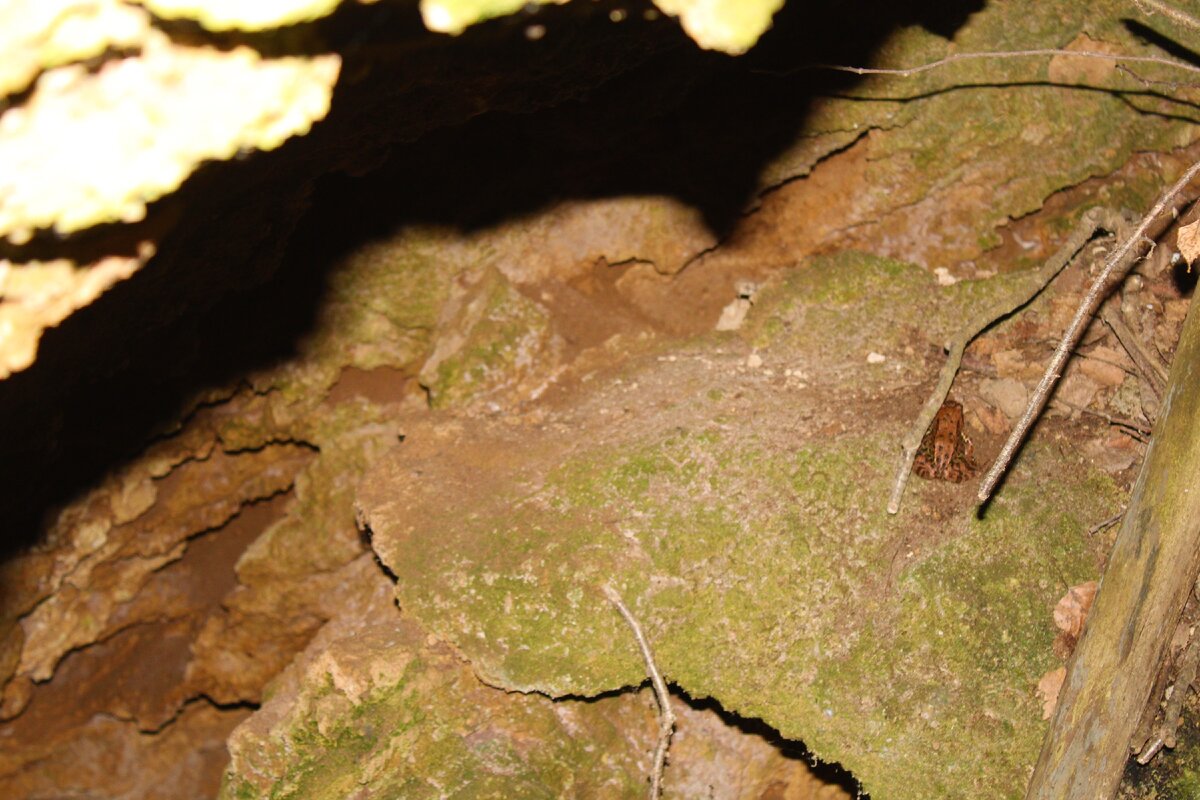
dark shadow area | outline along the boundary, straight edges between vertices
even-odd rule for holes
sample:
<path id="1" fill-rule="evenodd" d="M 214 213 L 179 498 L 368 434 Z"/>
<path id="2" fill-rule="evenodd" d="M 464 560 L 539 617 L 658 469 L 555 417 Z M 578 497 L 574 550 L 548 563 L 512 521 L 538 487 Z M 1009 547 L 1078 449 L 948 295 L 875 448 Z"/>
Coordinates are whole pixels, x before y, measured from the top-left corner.
<path id="1" fill-rule="evenodd" d="M 373 547 L 373 533 L 369 527 L 359 527 L 359 538 L 365 550 L 370 552 L 373 560 L 376 565 L 394 585 L 399 579 L 395 572 L 383 562 Z"/>
<path id="2" fill-rule="evenodd" d="M 678 685 L 668 682 L 667 686 L 672 697 L 682 701 L 693 710 L 712 712 L 727 726 L 743 734 L 760 738 L 780 752 L 785 758 L 802 761 L 812 775 L 825 784 L 837 786 L 858 800 L 870 800 L 870 796 L 865 793 L 859 780 L 839 763 L 823 761 L 812 753 L 802 741 L 786 738 L 776 729 L 761 719 L 742 716 L 726 709 L 714 698 L 694 698 Z M 561 695 L 553 698 L 556 702 L 563 701 L 586 703 L 596 703 L 618 697 L 630 692 L 653 691 L 648 679 L 639 685 L 622 687 L 590 695 Z M 494 686 L 497 690 L 508 691 L 504 686 Z M 671 756 L 668 751 L 668 775 Z"/>
<path id="3" fill-rule="evenodd" d="M 1172 57 L 1193 65 L 1200 65 L 1200 54 L 1182 44 L 1170 36 L 1156 30 L 1140 20 L 1127 18 L 1120 20 L 1128 32 L 1149 44 L 1160 49 Z M 1171 23 L 1167 22 L 1164 17 L 1155 17 L 1154 22 L 1171 27 Z"/>
<path id="4" fill-rule="evenodd" d="M 548 79 L 558 100 L 534 112 L 511 106 L 442 130 L 415 147 L 395 149 L 384 166 L 363 180 L 337 179 L 346 193 L 367 200 L 365 213 L 377 213 L 374 198 L 393 196 L 395 204 L 378 219 L 383 231 L 401 222 L 422 221 L 472 229 L 529 214 L 562 200 L 644 194 L 670 195 L 701 210 L 709 227 L 721 238 L 728 234 L 754 196 L 762 168 L 794 142 L 814 97 L 838 93 L 855 85 L 860 78 L 844 73 L 807 71 L 786 75 L 773 74 L 807 63 L 866 63 L 879 42 L 898 27 L 922 23 L 929 29 L 951 32 L 983 3 L 917 3 L 898 10 L 893 3 L 787 4 L 753 51 L 739 58 L 700 49 L 670 19 L 639 20 L 649 3 L 627 5 L 629 20 L 614 26 L 606 17 L 611 4 L 596 4 L 594 18 L 584 23 L 557 6 L 496 22 L 519 30 L 534 20 L 547 28 L 546 38 L 525 47 L 579 51 L 598 39 L 609 39 L 625 49 L 613 65 L 593 74 L 592 85 L 562 85 L 557 77 Z M 397 186 L 439 189 L 394 194 Z M 568 60 L 566 53 L 551 56 L 553 60 Z"/>
<path id="5" fill-rule="evenodd" d="M 710 698 L 697 700 L 675 685 L 671 685 L 672 694 L 682 699 L 692 708 L 699 711 L 712 711 L 727 725 L 745 734 L 761 738 L 774 747 L 786 758 L 803 761 L 813 775 L 825 784 L 837 786 L 850 795 L 861 800 L 870 800 L 858 779 L 839 763 L 824 761 L 814 755 L 802 741 L 785 738 L 774 728 L 761 719 L 744 717 L 725 709 L 717 700 Z"/>
<path id="6" fill-rule="evenodd" d="M 151 208 L 150 219 L 183 212 L 149 266 L 42 336 L 37 363 L 0 383 L 0 511 L 6 523 L 0 555 L 22 549 L 42 535 L 45 516 L 139 453 L 207 387 L 234 386 L 247 373 L 288 358 L 313 322 L 331 269 L 359 245 L 410 223 L 423 222 L 473 229 L 543 209 L 563 199 L 639 194 L 672 195 L 696 207 L 719 236 L 732 229 L 755 191 L 760 170 L 793 141 L 815 96 L 848 90 L 859 79 L 845 74 L 799 72 L 786 76 L 762 74 L 810 62 L 866 63 L 881 40 L 898 27 L 916 23 L 948 36 L 983 2 L 805 3 L 791 0 L 756 49 L 742 59 L 701 50 L 669 18 L 646 19 L 649 3 L 572 3 L 495 20 L 454 38 L 424 33 L 412 7 L 354 5 L 321 23 L 320 31 L 345 58 L 331 113 L 308 136 L 291 140 L 278 150 L 203 168 L 177 193 Z M 70 245 L 42 236 L 33 246 L 42 256 Z M 535 42 L 525 32 L 536 22 L 546 34 Z M 628 14 L 619 24 L 608 17 L 618 7 Z"/>
<path id="7" fill-rule="evenodd" d="M 1171 278 L 1176 288 L 1183 297 L 1192 297 L 1197 283 L 1200 278 L 1200 266 L 1190 265 L 1185 261 L 1181 259 L 1171 265 Z"/>
<path id="8" fill-rule="evenodd" d="M 1190 798 L 1196 796 L 1197 783 L 1200 779 L 1200 698 L 1194 686 L 1185 699 L 1176 736 L 1176 747 L 1162 749 L 1145 765 L 1139 764 L 1132 755 L 1126 762 L 1119 795 L 1123 800 L 1152 800 L 1156 798 Z"/>

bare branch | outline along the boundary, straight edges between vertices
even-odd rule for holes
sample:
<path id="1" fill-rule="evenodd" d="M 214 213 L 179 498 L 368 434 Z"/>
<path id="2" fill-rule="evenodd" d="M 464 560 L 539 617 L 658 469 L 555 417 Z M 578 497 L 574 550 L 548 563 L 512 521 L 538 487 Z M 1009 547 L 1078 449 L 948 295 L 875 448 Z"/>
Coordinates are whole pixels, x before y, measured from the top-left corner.
<path id="1" fill-rule="evenodd" d="M 1181 10 L 1168 5 L 1158 0 L 1133 0 L 1133 4 L 1149 16 L 1157 12 L 1162 14 L 1184 27 L 1200 30 L 1200 20 Z"/>
<path id="2" fill-rule="evenodd" d="M 662 780 L 667 752 L 676 722 L 665 683 L 656 665 L 648 643 L 639 624 L 613 587 L 606 583 L 601 587 L 606 597 L 617 609 L 631 629 L 643 657 L 659 707 L 659 738 L 655 751 L 651 777 L 650 800 L 657 800 L 661 795 Z"/>
<path id="3" fill-rule="evenodd" d="M 1102 209 L 1096 208 L 1088 211 L 1064 244 L 1045 263 L 1042 267 L 965 325 L 947 345 L 948 354 L 937 384 L 901 444 L 901 455 L 887 509 L 890 514 L 897 513 L 917 451 L 924 435 L 941 405 L 945 400 L 960 366 L 965 348 L 975 338 L 999 319 L 1008 315 L 1031 301 L 1064 269 L 1098 229 L 1112 221 Z"/>
<path id="4" fill-rule="evenodd" d="M 1121 521 L 1125 513 L 1125 509 L 1123 507 L 1122 510 L 1113 516 L 1090 527 L 1087 533 L 1089 537 Z"/>
<path id="5" fill-rule="evenodd" d="M 1164 87 L 1171 92 L 1177 91 L 1181 87 L 1194 87 L 1195 84 L 1180 83 L 1179 81 L 1170 80 L 1148 79 L 1132 69 L 1122 64 L 1116 66 L 1117 70 L 1127 75 L 1148 90 L 1158 87 Z M 1171 97 L 1167 96 L 1165 99 L 1180 103 L 1187 102 L 1181 98 Z"/>
<path id="6" fill-rule="evenodd" d="M 1064 367 L 1065 363 L 1096 310 L 1116 280 L 1121 277 L 1138 257 L 1142 246 L 1148 241 L 1147 234 L 1158 235 L 1175 216 L 1176 208 L 1166 214 L 1169 205 L 1191 182 L 1200 171 L 1200 160 L 1189 167 L 1185 172 L 1142 219 L 1137 226 L 1109 256 L 1104 267 L 1094 281 L 1059 343 L 1041 380 L 1031 396 L 1026 409 L 982 483 L 977 497 L 981 503 L 988 499 L 1029 429 L 1040 414 Z"/>
<path id="7" fill-rule="evenodd" d="M 1118 341 L 1146 380 L 1157 398 L 1161 399 L 1167 382 L 1168 368 L 1155 353 L 1151 352 L 1126 323 L 1122 317 L 1118 304 L 1108 303 L 1102 306 L 1100 313 L 1102 321 L 1112 330 Z"/>
<path id="8" fill-rule="evenodd" d="M 774 74 L 788 74 L 803 70 L 826 70 L 844 72 L 860 75 L 887 75 L 908 77 L 942 68 L 958 62 L 977 60 L 1004 60 L 1028 58 L 1041 58 L 1057 56 L 1099 59 L 1120 64 L 1156 64 L 1200 75 L 1200 67 L 1175 59 L 1159 56 L 1147 56 L 1127 55 L 1094 51 L 1053 48 L 1036 48 L 1023 50 L 956 53 L 919 66 L 904 68 L 878 68 L 828 64 L 809 64 L 782 71 Z"/>

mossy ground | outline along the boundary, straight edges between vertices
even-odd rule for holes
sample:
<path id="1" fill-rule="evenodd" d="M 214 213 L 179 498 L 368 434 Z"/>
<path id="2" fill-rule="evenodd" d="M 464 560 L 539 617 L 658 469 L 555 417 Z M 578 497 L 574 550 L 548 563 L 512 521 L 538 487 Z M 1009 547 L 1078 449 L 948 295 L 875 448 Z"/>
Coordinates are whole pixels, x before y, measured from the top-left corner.
<path id="1" fill-rule="evenodd" d="M 653 726 L 649 708 L 633 695 L 600 706 L 579 701 L 557 705 L 537 696 L 511 696 L 482 685 L 448 647 L 428 644 L 425 632 L 408 622 L 379 633 L 368 632 L 365 638 L 387 646 L 368 653 L 354 642 L 332 642 L 337 674 L 376 682 L 361 694 L 338 686 L 320 657 L 271 735 L 251 740 L 252 751 L 241 756 L 248 769 L 226 777 L 222 798 L 347 798 L 368 785 L 371 797 L 436 798 L 482 798 L 637 797 L 645 791 L 637 760 Z M 587 762 L 588 770 L 580 772 L 576 765 Z"/>
<path id="2" fill-rule="evenodd" d="M 1084 535 L 1089 520 L 1109 514 L 1119 500 L 1115 486 L 1068 447 L 1035 438 L 998 500 L 978 519 L 967 489 L 917 482 L 896 518 L 883 512 L 904 412 L 919 406 L 919 397 L 889 388 L 889 374 L 865 359 L 868 347 L 891 354 L 891 375 L 918 375 L 931 337 L 988 297 L 970 284 L 938 289 L 920 270 L 854 253 L 813 261 L 766 290 L 743 334 L 764 361 L 761 370 L 746 370 L 747 341 L 725 335 L 702 337 L 668 357 L 658 352 L 547 425 L 515 433 L 498 425 L 456 426 L 454 434 L 414 431 L 393 460 L 370 479 L 359 499 L 380 557 L 396 575 L 401 608 L 457 647 L 490 684 L 554 695 L 590 695 L 640 683 L 645 671 L 629 634 L 598 588 L 611 582 L 642 621 L 666 676 L 691 696 L 716 698 L 728 710 L 760 719 L 851 770 L 878 800 L 1019 794 L 1044 729 L 1033 687 L 1052 665 L 1050 609 L 1070 583 L 1094 577 L 1096 546 Z M 894 407 L 896 419 L 845 420 L 846 407 Z M 824 359 L 807 370 L 804 387 L 783 380 L 781 365 L 811 362 L 814 351 Z M 893 293 L 924 298 L 898 312 Z"/>
<path id="3" fill-rule="evenodd" d="M 883 513 L 897 443 L 938 369 L 940 347 L 970 313 L 1011 284 L 1007 276 L 940 287 L 917 265 L 846 251 L 775 276 L 741 332 L 663 343 L 536 421 L 440 417 L 410 425 L 404 446 L 371 476 L 359 502 L 406 613 L 452 644 L 496 687 L 588 696 L 642 682 L 645 671 L 627 630 L 598 589 L 614 584 L 643 622 L 667 677 L 688 693 L 765 722 L 855 772 L 876 800 L 1019 796 L 1044 729 L 1033 686 L 1052 666 L 1050 609 L 1069 585 L 1095 577 L 1101 543 L 1083 532 L 1117 508 L 1121 492 L 1050 426 L 1038 432 L 997 500 L 977 519 L 969 489 L 915 482 L 898 518 Z M 1050 194 L 1121 167 L 1135 150 L 1185 146 L 1195 135 L 1190 125 L 1138 109 L 1166 107 L 1152 96 L 1050 86 L 1048 65 L 1032 62 L 974 62 L 916 79 L 867 81 L 849 95 L 815 101 L 808 128 L 822 136 L 825 150 L 803 141 L 791 166 L 782 158 L 767 171 L 782 183 L 806 172 L 832 149 L 862 150 L 852 209 L 821 215 L 818 225 L 858 227 L 849 243 L 944 265 L 977 258 L 1000 241 L 998 229 L 1041 206 Z M 477 317 L 460 347 L 424 376 L 441 408 L 464 408 L 505 380 L 525 351 L 520 336 L 547 329 L 547 316 L 506 282 L 484 283 Z M 1123 4 L 1018 3 L 975 13 L 956 36 L 957 51 L 1063 46 L 1083 33 L 1133 52 L 1141 46 L 1121 23 Z M 362 305 L 371 315 L 348 326 L 363 354 L 402 341 L 391 363 L 418 363 L 447 300 L 445 263 L 425 257 L 398 266 L 395 275 L 427 274 L 420 306 L 390 314 L 377 306 L 393 289 Z M 427 750 L 414 739 L 403 746 L 472 777 L 471 798 L 507 788 L 508 797 L 566 785 L 552 777 L 527 785 L 524 773 L 481 776 L 477 764 L 506 757 Z M 1042 222 L 1045 242 L 1056 241 L 1089 203 L 1143 208 L 1159 188 L 1157 176 L 1145 173 L 1118 180 Z M 778 203 L 780 222 L 763 252 L 812 252 L 820 236 L 788 238 L 808 222 L 789 198 L 810 190 L 797 180 L 763 199 L 763 217 Z M 946 41 L 914 26 L 897 34 L 878 57 L 907 65 L 945 55 Z M 324 735 L 303 747 L 340 754 L 296 772 L 316 787 L 321 769 L 347 776 L 364 741 Z M 399 693 L 340 716 L 369 718 L 375 730 L 407 729 Z M 413 763 L 395 759 L 371 774 L 407 796 L 419 796 Z M 450 712 L 408 725 L 416 740 L 440 737 Z M 1024 251 L 992 266 L 1014 271 L 1041 261 Z M 590 766 L 595 751 L 570 753 Z"/>

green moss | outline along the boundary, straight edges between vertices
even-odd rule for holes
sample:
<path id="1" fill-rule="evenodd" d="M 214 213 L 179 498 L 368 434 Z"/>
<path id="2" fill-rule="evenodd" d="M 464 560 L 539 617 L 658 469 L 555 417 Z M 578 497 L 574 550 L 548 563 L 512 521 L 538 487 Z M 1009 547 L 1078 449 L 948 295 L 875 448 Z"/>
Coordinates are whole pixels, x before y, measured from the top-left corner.
<path id="1" fill-rule="evenodd" d="M 457 312 L 443 331 L 438 347 L 421 372 L 421 382 L 429 391 L 432 406 L 439 408 L 462 405 L 485 393 L 519 382 L 554 344 L 548 340 L 548 315 L 542 307 L 523 295 L 495 270 L 487 270 L 455 302 Z"/>
<path id="2" fill-rule="evenodd" d="M 1038 209 L 1052 193 L 1073 187 L 1092 177 L 1113 174 L 1137 152 L 1175 149 L 1196 140 L 1196 126 L 1163 103 L 1143 96 L 1144 88 L 1119 70 L 1051 86 L 1048 57 L 1018 59 L 984 59 L 960 62 L 911 77 L 868 77 L 855 87 L 855 96 L 816 103 L 808 131 L 883 131 L 857 144 L 865 161 L 866 182 L 855 204 L 885 214 L 926 206 L 915 213 L 934 256 L 946 250 L 951 258 L 973 258 L 971 250 L 993 248 L 1001 242 L 996 229 Z M 1084 34 L 1134 55 L 1148 54 L 1147 45 L 1122 24 L 1128 8 L 1116 0 L 1084 4 L 1022 2 L 990 6 L 967 19 L 951 43 L 933 33 L 915 28 L 902 29 L 880 45 L 869 66 L 912 66 L 931 62 L 949 54 L 1062 47 Z M 1162 186 L 1154 170 L 1137 170 L 1138 176 L 1116 180 L 1113 200 L 1088 195 L 1087 202 L 1145 210 Z M 769 171 L 779 179 L 806 172 L 813 159 L 807 147 L 798 147 L 792 173 L 777 166 Z M 829 147 L 844 147 L 844 140 L 833 140 Z"/>
<path id="3" fill-rule="evenodd" d="M 845 657 L 823 666 L 814 685 L 817 702 L 851 718 L 839 731 L 859 725 L 873 733 L 863 737 L 842 736 L 828 728 L 807 740 L 822 753 L 858 763 L 856 772 L 882 797 L 976 796 L 1021 797 L 1024 783 L 1012 779 L 1035 760 L 1045 728 L 1033 690 L 1040 676 L 1060 665 L 1050 649 L 1054 634 L 1049 611 L 1068 586 L 1094 577 L 1094 554 L 1081 533 L 1088 524 L 1075 510 L 1093 507 L 1099 513 L 1118 504 L 1120 495 L 1106 477 L 1092 475 L 1078 484 L 1052 487 L 1053 503 L 1043 496 L 1046 485 L 1016 484 L 984 520 L 964 520 L 955 539 L 902 577 L 895 609 L 876 620 Z M 898 769 L 895 752 L 938 752 L 963 741 L 973 743 L 955 754 L 950 773 L 936 774 L 915 762 Z M 873 710 L 846 700 L 857 697 L 886 697 L 888 701 Z M 894 653 L 886 670 L 879 670 L 879 654 Z M 1033 470 L 1048 460 L 1047 453 L 1035 453 Z M 887 692 L 887 686 L 904 686 L 903 692 Z"/>
<path id="4" fill-rule="evenodd" d="M 447 630 L 442 613 L 472 621 L 458 642 L 488 674 L 511 686 L 554 686 L 556 691 L 597 691 L 641 680 L 635 650 L 592 643 L 623 641 L 619 619 L 608 624 L 591 588 L 610 579 L 636 607 L 669 677 L 693 694 L 714 696 L 739 713 L 763 717 L 825 758 L 841 760 L 883 798 L 1001 796 L 1035 756 L 1043 729 L 1032 687 L 1052 667 L 1050 610 L 1065 584 L 1093 577 L 1094 555 L 1079 532 L 1087 526 L 1074 509 L 1115 505 L 1116 493 L 1108 479 L 1090 475 L 1047 496 L 1028 483 L 1017 483 L 984 520 L 973 520 L 967 507 L 951 524 L 952 540 L 903 575 L 889 598 L 879 584 L 908 520 L 889 520 L 879 508 L 889 469 L 877 442 L 851 439 L 799 451 L 790 458 L 751 449 L 708 475 L 704 447 L 729 452 L 730 440 L 680 435 L 652 446 L 601 454 L 588 463 L 568 463 L 552 474 L 543 493 L 562 496 L 552 516 L 595 517 L 595 523 L 565 525 L 528 512 L 499 522 L 483 551 L 471 558 L 478 567 L 455 570 L 445 592 L 437 578 L 451 563 L 417 550 L 400 569 L 403 602 L 439 630 Z M 599 521 L 618 509 L 647 564 L 622 563 L 620 542 Z M 647 595 L 646 572 L 666 584 Z M 748 489 L 758 476 L 768 476 L 753 493 Z"/>
<path id="5" fill-rule="evenodd" d="M 911 359 L 894 359 L 916 340 L 924 339 L 942 343 L 952 335 L 980 308 L 994 302 L 995 293 L 1008 284 L 1004 277 L 980 281 L 962 281 L 950 287 L 938 286 L 930 274 L 917 266 L 860 252 L 848 251 L 807 259 L 799 269 L 787 273 L 760 291 L 753 311 L 739 332 L 756 350 L 804 353 L 815 342 L 820 342 L 822 363 L 863 365 L 869 352 L 879 352 L 893 358 L 892 366 L 904 370 L 898 373 L 878 371 L 855 376 L 865 385 L 892 386 L 897 379 L 921 379 L 925 366 Z"/>
<path id="6" fill-rule="evenodd" d="M 318 676 L 310 678 L 277 730 L 255 742 L 261 750 L 245 776 L 228 774 L 220 795 L 225 798 L 321 799 L 351 797 L 364 786 L 377 796 L 415 798 L 557 798 L 581 791 L 587 796 L 638 797 L 643 793 L 639 744 L 620 741 L 630 727 L 645 728 L 646 718 L 623 720 L 640 705 L 632 698 L 613 699 L 603 704 L 567 703 L 561 714 L 552 702 L 540 697 L 515 698 L 480 684 L 463 664 L 445 649 L 410 659 L 398 680 L 381 683 L 356 702 L 351 702 Z M 398 658 L 414 652 L 426 634 L 409 625 Z M 273 781 L 262 783 L 267 764 L 283 764 Z M 597 762 L 595 748 L 602 748 L 605 758 Z"/>
<path id="7" fill-rule="evenodd" d="M 624 625 L 599 590 L 614 585 L 643 624 L 666 676 L 694 696 L 716 696 L 727 709 L 765 720 L 787 736 L 804 740 L 820 758 L 840 760 L 876 797 L 906 800 L 1010 795 L 1034 760 L 1043 725 L 1033 686 L 1053 664 L 1051 608 L 1069 584 L 1094 577 L 1095 543 L 1084 537 L 1080 508 L 1102 516 L 1119 500 L 1111 482 L 1074 457 L 1032 441 L 1002 494 L 981 520 L 964 496 L 919 480 L 910 488 L 904 512 L 894 518 L 883 511 L 904 416 L 868 432 L 808 438 L 791 433 L 791 415 L 822 414 L 841 403 L 840 385 L 876 385 L 864 357 L 868 347 L 898 354 L 919 335 L 942 336 L 1019 275 L 941 288 L 916 267 L 860 254 L 813 259 L 765 289 L 740 334 L 755 344 L 773 327 L 763 351 L 786 362 L 816 349 L 837 367 L 827 376 L 814 364 L 812 380 L 827 397 L 787 399 L 770 383 L 747 377 L 735 396 L 710 394 L 729 380 L 720 369 L 696 380 L 686 363 L 649 359 L 624 377 L 650 388 L 659 380 L 675 388 L 663 397 L 710 396 L 711 403 L 651 403 L 637 409 L 636 424 L 579 430 L 533 447 L 541 467 L 514 465 L 521 478 L 489 475 L 464 498 L 439 495 L 436 504 L 405 504 L 404 516 L 422 519 L 420 532 L 400 533 L 382 519 L 371 519 L 378 550 L 397 575 L 400 605 L 461 650 L 488 681 L 512 689 L 588 695 L 642 682 L 645 669 Z M 728 337 L 691 341 L 692 352 L 729 347 Z M 922 361 L 894 366 L 927 381 Z M 1053 482 L 1031 479 L 1030 473 L 1056 475 Z M 505 445 L 474 441 L 484 451 Z"/>
<path id="8" fill-rule="evenodd" d="M 447 301 L 452 275 L 463 267 L 444 255 L 447 234 L 411 228 L 393 239 L 368 245 L 345 260 L 331 275 L 328 290 L 313 331 L 301 343 L 299 357 L 256 381 L 256 390 L 272 393 L 276 419 L 296 418 L 317 406 L 347 367 L 365 370 L 387 367 L 414 374 L 428 353 L 443 304 Z"/>

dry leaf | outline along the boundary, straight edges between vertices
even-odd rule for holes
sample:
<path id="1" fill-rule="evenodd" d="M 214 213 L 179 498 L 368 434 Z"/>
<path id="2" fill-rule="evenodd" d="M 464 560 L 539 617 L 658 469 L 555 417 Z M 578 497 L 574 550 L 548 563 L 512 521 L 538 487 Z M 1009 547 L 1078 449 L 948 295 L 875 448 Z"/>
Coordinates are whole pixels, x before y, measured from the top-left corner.
<path id="1" fill-rule="evenodd" d="M 1066 675 L 1066 667 L 1061 667 L 1045 674 L 1039 681 L 1036 691 L 1042 702 L 1044 720 L 1049 719 L 1053 714 L 1057 704 L 1059 694 Z"/>
<path id="2" fill-rule="evenodd" d="M 1097 581 L 1089 581 L 1071 588 L 1059 601 L 1053 612 L 1054 623 L 1060 632 L 1054 643 L 1054 652 L 1065 659 L 1072 652 L 1081 634 L 1098 588 Z"/>
<path id="3" fill-rule="evenodd" d="M 1189 266 L 1200 256 L 1200 220 L 1179 228 L 1177 236 L 1177 248 L 1187 262 Z"/>

